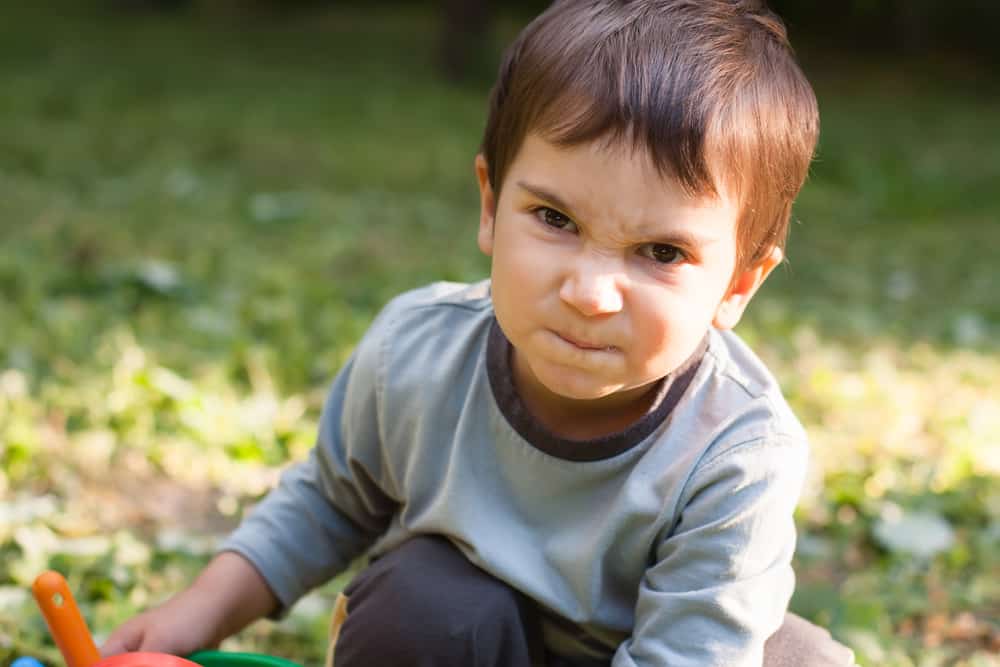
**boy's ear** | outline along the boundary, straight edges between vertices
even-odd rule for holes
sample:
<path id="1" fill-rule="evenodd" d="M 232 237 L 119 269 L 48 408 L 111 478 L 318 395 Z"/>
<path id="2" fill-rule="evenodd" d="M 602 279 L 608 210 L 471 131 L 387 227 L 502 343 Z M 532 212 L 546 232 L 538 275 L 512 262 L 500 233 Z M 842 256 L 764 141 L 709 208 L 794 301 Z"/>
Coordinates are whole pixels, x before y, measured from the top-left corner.
<path id="1" fill-rule="evenodd" d="M 478 235 L 478 245 L 482 252 L 488 256 L 492 256 L 493 248 L 493 238 L 496 210 L 496 200 L 493 189 L 489 180 L 489 169 L 485 158 L 481 153 L 476 155 L 475 162 L 475 171 L 479 187 L 481 208 Z"/>
<path id="2" fill-rule="evenodd" d="M 730 285 L 728 291 L 718 307 L 712 324 L 719 329 L 731 329 L 737 324 L 751 299 L 774 268 L 780 264 L 783 259 L 783 251 L 775 245 L 765 257 L 736 275 Z"/>

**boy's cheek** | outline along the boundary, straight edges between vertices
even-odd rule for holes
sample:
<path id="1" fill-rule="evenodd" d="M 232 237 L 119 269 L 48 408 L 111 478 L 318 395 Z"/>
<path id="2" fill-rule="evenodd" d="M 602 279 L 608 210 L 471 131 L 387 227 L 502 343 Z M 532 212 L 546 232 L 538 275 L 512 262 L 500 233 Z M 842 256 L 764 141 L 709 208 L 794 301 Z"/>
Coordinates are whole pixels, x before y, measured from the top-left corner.
<path id="1" fill-rule="evenodd" d="M 562 281 L 564 261 L 555 253 L 540 251 L 536 248 L 514 249 L 507 267 L 507 272 L 513 283 L 513 289 L 524 296 L 546 290 L 558 292 Z"/>

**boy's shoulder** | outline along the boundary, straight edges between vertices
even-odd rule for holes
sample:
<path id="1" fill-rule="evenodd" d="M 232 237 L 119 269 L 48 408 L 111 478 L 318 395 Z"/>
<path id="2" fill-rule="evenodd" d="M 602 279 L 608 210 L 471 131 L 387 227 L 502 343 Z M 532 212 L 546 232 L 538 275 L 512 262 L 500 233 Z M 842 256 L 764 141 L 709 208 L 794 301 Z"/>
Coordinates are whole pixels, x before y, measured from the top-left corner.
<path id="1" fill-rule="evenodd" d="M 758 441 L 793 443 L 806 448 L 808 440 L 806 432 L 784 395 L 778 380 L 756 353 L 735 332 L 712 329 L 699 376 L 689 391 L 688 402 L 687 417 L 698 423 L 699 428 L 715 435 L 711 448 L 717 451 L 705 453 L 711 458 L 722 449 Z"/>
<path id="2" fill-rule="evenodd" d="M 437 308 L 455 308 L 473 311 L 482 311 L 492 307 L 490 296 L 490 280 L 485 280 L 475 283 L 465 283 L 442 281 L 436 282 L 404 292 L 391 299 L 379 317 L 387 316 L 393 319 L 404 318 L 408 315 L 413 315 L 423 310 Z"/>
<path id="3" fill-rule="evenodd" d="M 440 367 L 449 349 L 464 348 L 470 339 L 484 338 L 493 316 L 489 279 L 475 283 L 437 282 L 402 293 L 390 300 L 375 319 L 365 337 L 377 348 L 381 367 L 401 364 L 410 369 L 418 367 L 425 361 Z"/>
<path id="4" fill-rule="evenodd" d="M 768 367 L 740 336 L 729 330 L 721 330 L 712 328 L 710 332 L 706 354 L 710 359 L 715 373 L 727 380 L 751 397 L 756 397 L 780 390 L 778 382 Z"/>
<path id="5" fill-rule="evenodd" d="M 405 348 L 414 343 L 426 343 L 442 334 L 458 334 L 467 326 L 489 320 L 492 316 L 492 303 L 490 295 L 490 280 L 484 280 L 476 283 L 436 282 L 401 293 L 390 300 L 374 320 L 369 331 L 395 349 Z"/>
<path id="6" fill-rule="evenodd" d="M 446 423 L 451 415 L 462 405 L 455 397 L 467 395 L 470 387 L 481 385 L 488 333 L 494 316 L 488 280 L 473 284 L 438 282 L 399 294 L 385 306 L 372 325 L 360 346 L 359 359 L 363 377 L 374 384 L 380 407 L 383 434 L 390 442 L 409 442 L 410 437 L 431 414 L 436 424 Z"/>

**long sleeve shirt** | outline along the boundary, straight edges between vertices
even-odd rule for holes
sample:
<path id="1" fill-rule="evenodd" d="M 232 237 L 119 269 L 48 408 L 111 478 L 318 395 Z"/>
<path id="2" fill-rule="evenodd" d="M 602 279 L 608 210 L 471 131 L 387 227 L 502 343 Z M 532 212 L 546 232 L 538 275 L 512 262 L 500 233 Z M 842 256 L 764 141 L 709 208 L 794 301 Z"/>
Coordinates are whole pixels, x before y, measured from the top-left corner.
<path id="1" fill-rule="evenodd" d="M 449 538 L 472 563 L 530 597 L 542 612 L 544 641 L 556 653 L 611 659 L 613 667 L 760 666 L 764 641 L 780 626 L 795 582 L 790 564 L 795 542 L 794 513 L 807 466 L 807 437 L 763 363 L 733 333 L 710 330 L 696 356 L 661 382 L 649 413 L 621 432 L 588 441 L 568 441 L 548 432 L 521 403 L 510 376 L 510 345 L 494 319 L 488 281 L 469 286 L 441 282 L 397 297 L 378 316 L 334 382 L 322 412 L 318 440 L 308 459 L 287 469 L 278 485 L 243 522 L 222 548 L 240 553 L 254 564 L 285 607 L 344 569 L 361 553 L 383 554 L 415 534 L 437 534 Z"/>

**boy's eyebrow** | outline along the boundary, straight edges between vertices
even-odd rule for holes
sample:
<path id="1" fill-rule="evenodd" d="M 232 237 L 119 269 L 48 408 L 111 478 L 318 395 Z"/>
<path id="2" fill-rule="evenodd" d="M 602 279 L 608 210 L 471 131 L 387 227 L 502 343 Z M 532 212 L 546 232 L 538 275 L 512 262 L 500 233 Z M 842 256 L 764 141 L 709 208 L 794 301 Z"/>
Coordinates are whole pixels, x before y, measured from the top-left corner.
<path id="1" fill-rule="evenodd" d="M 519 179 L 515 184 L 540 199 L 547 201 L 563 211 L 567 213 L 571 213 L 571 207 L 560 197 L 555 193 L 538 186 L 529 184 Z"/>
<path id="2" fill-rule="evenodd" d="M 714 243 L 720 240 L 714 236 L 697 234 L 687 230 L 672 230 L 664 231 L 639 229 L 640 234 L 655 243 L 674 245 L 681 247 L 703 247 Z M 562 212 L 573 216 L 571 208 L 559 195 L 542 187 L 519 180 L 516 185 L 538 198 L 552 204 Z"/>

